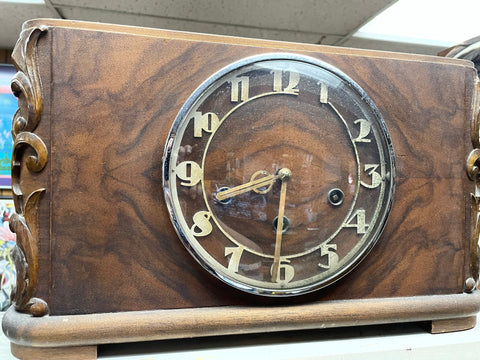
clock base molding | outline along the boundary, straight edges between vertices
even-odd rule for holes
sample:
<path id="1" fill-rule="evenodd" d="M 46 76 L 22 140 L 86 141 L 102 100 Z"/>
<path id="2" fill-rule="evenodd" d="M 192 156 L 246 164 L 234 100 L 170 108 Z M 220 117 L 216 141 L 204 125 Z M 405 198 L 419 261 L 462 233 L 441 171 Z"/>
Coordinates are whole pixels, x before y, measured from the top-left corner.
<path id="1" fill-rule="evenodd" d="M 98 345 L 120 343 L 174 339 L 195 337 L 317 329 L 340 327 L 428 321 L 431 325 L 429 329 L 433 334 L 471 329 L 476 325 L 476 315 L 480 309 L 480 290 L 469 293 L 445 295 L 330 301 L 302 305 L 261 307 L 247 306 L 243 307 L 235 306 L 143 311 L 56 316 L 34 317 L 28 314 L 17 312 L 12 306 L 6 313 L 3 319 L 3 330 L 11 342 L 12 354 L 21 359 L 96 359 L 96 349 Z"/>

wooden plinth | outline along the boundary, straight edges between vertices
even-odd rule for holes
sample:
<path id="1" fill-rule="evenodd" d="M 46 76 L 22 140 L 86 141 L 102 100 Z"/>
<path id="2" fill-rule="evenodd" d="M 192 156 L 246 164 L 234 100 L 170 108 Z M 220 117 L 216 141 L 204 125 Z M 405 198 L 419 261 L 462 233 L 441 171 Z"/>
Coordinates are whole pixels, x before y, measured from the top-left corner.
<path id="1" fill-rule="evenodd" d="M 97 359 L 97 346 L 83 346 L 61 347 L 52 348 L 48 347 L 44 348 L 36 347 L 27 347 L 11 343 L 11 351 L 14 356 L 20 359 L 45 360 L 84 360 Z"/>
<path id="2" fill-rule="evenodd" d="M 471 316 L 469 317 L 449 319 L 432 320 L 431 323 L 430 332 L 434 334 L 451 332 L 455 331 L 466 330 L 473 328 L 476 324 L 477 318 L 476 316 Z"/>
<path id="3" fill-rule="evenodd" d="M 401 298 L 332 301 L 302 305 L 273 307 L 221 307 L 92 314 L 85 315 L 47 316 L 39 318 L 17 312 L 12 307 L 7 311 L 3 320 L 3 330 L 12 343 L 12 353 L 22 359 L 96 359 L 96 345 L 104 344 L 147 341 L 193 337 L 253 333 L 366 325 L 420 321 L 432 321 L 431 332 L 438 333 L 470 329 L 475 326 L 475 315 L 480 311 L 480 291 L 469 294 L 425 296 Z"/>

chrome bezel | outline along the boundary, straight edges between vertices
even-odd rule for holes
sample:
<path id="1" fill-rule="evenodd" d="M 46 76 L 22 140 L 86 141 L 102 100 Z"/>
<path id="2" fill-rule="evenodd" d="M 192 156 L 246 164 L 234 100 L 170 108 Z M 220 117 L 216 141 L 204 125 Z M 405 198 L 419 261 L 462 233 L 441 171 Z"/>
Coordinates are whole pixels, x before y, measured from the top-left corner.
<path id="1" fill-rule="evenodd" d="M 188 251 L 202 267 L 214 276 L 233 287 L 246 292 L 260 295 L 280 297 L 305 294 L 325 287 L 337 281 L 349 273 L 361 262 L 374 246 L 380 237 L 386 224 L 389 212 L 392 206 L 395 187 L 395 157 L 392 142 L 384 120 L 375 104 L 362 88 L 348 76 L 335 67 L 323 61 L 307 56 L 289 53 L 268 53 L 245 58 L 226 66 L 209 77 L 192 93 L 180 110 L 174 121 L 166 142 L 163 158 L 163 186 L 165 199 L 170 218 L 177 234 Z M 382 140 L 386 149 L 385 160 L 390 166 L 388 186 L 385 193 L 386 204 L 383 212 L 375 225 L 375 230 L 372 234 L 367 246 L 360 251 L 347 266 L 343 267 L 339 271 L 323 281 L 296 288 L 267 288 L 240 282 L 221 272 L 200 254 L 192 245 L 187 235 L 178 220 L 178 214 L 172 198 L 169 175 L 171 166 L 170 161 L 179 128 L 186 119 L 187 115 L 200 96 L 219 80 L 228 74 L 242 67 L 255 63 L 276 60 L 298 61 L 317 66 L 332 73 L 346 83 L 353 91 L 357 93 L 368 107 L 380 130 Z"/>

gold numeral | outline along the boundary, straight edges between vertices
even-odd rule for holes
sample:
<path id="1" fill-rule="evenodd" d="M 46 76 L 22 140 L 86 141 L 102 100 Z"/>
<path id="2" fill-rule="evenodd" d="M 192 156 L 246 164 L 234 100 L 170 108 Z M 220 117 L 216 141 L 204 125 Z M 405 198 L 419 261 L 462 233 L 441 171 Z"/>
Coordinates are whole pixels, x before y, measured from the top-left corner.
<path id="1" fill-rule="evenodd" d="M 361 185 L 367 188 L 372 189 L 373 189 L 379 186 L 382 182 L 382 176 L 376 171 L 379 166 L 378 164 L 365 164 L 364 168 L 365 172 L 367 172 L 370 177 L 371 175 L 371 184 L 368 184 L 362 181 L 361 180 Z"/>
<path id="2" fill-rule="evenodd" d="M 210 222 L 211 216 L 210 212 L 206 211 L 199 211 L 193 215 L 193 221 L 194 223 L 190 230 L 192 231 L 193 235 L 201 237 L 201 236 L 205 236 L 211 233 L 212 231 L 212 226 Z"/>
<path id="3" fill-rule="evenodd" d="M 343 227 L 353 228 L 357 228 L 356 229 L 358 235 L 367 233 L 365 232 L 369 225 L 366 222 L 365 209 L 358 209 L 343 225 Z M 353 223 L 353 222 L 356 217 L 356 223 Z"/>
<path id="4" fill-rule="evenodd" d="M 218 116 L 214 113 L 209 112 L 204 114 L 200 112 L 195 112 L 194 117 L 194 137 L 201 138 L 202 136 L 202 131 L 206 132 L 211 133 L 215 132 L 218 127 L 220 123 Z"/>
<path id="5" fill-rule="evenodd" d="M 231 85 L 231 102 L 240 102 L 247 101 L 249 97 L 249 77 L 245 76 L 241 76 L 241 77 L 234 78 L 233 80 L 229 81 Z"/>
<path id="6" fill-rule="evenodd" d="M 300 78 L 299 73 L 291 71 L 288 72 L 288 82 L 287 87 L 283 88 L 282 78 L 283 78 L 283 70 L 272 70 L 271 73 L 273 73 L 274 78 L 273 85 L 273 92 L 280 92 L 297 95 L 299 94 L 299 89 L 296 88 L 299 82 Z"/>
<path id="7" fill-rule="evenodd" d="M 273 280 L 277 283 L 282 284 L 288 283 L 293 279 L 295 274 L 295 270 L 293 266 L 289 264 L 290 262 L 291 261 L 285 259 L 281 259 L 279 264 L 278 267 L 277 278 Z M 273 273 L 273 266 L 275 266 L 275 264 L 273 264 L 270 270 L 271 276 Z"/>
<path id="8" fill-rule="evenodd" d="M 320 254 L 323 258 L 323 256 L 327 256 L 327 264 L 323 264 L 319 263 L 318 266 L 324 269 L 329 269 L 336 266 L 338 263 L 339 258 L 336 252 L 337 248 L 337 244 L 330 244 L 326 243 L 328 244 L 322 244 L 320 248 Z"/>
<path id="9" fill-rule="evenodd" d="M 320 103 L 325 104 L 329 103 L 328 102 L 328 88 L 326 84 L 322 82 L 319 82 L 316 84 L 320 85 L 320 95 L 319 99 Z"/>
<path id="10" fill-rule="evenodd" d="M 360 143 L 360 142 L 365 143 L 370 143 L 371 139 L 366 138 L 370 133 L 371 129 L 371 125 L 369 121 L 365 119 L 359 119 L 355 121 L 354 120 L 354 124 L 359 124 L 360 128 L 358 137 L 354 140 L 355 142 Z"/>
<path id="11" fill-rule="evenodd" d="M 226 247 L 225 250 L 225 256 L 230 256 L 228 264 L 228 271 L 237 272 L 238 272 L 239 264 L 244 248 L 240 246 L 238 247 Z"/>
<path id="12" fill-rule="evenodd" d="M 200 166 L 196 162 L 192 161 L 184 161 L 177 165 L 175 172 L 178 177 L 183 181 L 179 183 L 184 186 L 193 186 L 197 184 L 201 180 L 203 172 Z"/>

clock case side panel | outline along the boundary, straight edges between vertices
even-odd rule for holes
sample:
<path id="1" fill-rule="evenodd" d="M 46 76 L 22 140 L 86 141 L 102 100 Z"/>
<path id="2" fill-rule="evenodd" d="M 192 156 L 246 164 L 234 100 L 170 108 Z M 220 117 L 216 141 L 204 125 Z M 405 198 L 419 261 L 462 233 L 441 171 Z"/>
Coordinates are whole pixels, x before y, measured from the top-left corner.
<path id="1" fill-rule="evenodd" d="M 273 305 L 346 299 L 404 297 L 437 294 L 457 294 L 463 291 L 465 260 L 465 224 L 464 189 L 471 185 L 466 178 L 464 166 L 465 148 L 458 145 L 458 138 L 464 139 L 471 107 L 468 103 L 465 76 L 472 77 L 465 62 L 418 61 L 414 55 L 401 59 L 339 53 L 306 51 L 299 45 L 298 52 L 329 62 L 351 76 L 372 98 L 387 122 L 397 154 L 397 193 L 391 217 L 377 246 L 353 272 L 331 287 L 302 298 L 281 300 L 259 298 L 238 292 L 212 278 L 191 258 L 178 239 L 169 221 L 161 189 L 161 160 L 165 141 L 174 118 L 188 97 L 205 78 L 232 62 L 250 56 L 279 50 L 254 41 L 239 45 L 171 39 L 106 31 L 51 27 L 48 31 L 52 43 L 51 48 L 45 47 L 45 62 L 52 56 L 51 153 L 52 159 L 46 166 L 52 174 L 50 191 L 43 192 L 39 207 L 53 205 L 40 215 L 41 258 L 47 259 L 38 289 L 47 297 L 52 315 L 242 305 Z M 432 91 L 433 100 L 428 96 L 434 85 L 446 88 L 456 81 L 450 92 L 456 103 L 452 111 L 442 106 L 449 100 L 440 92 Z M 418 213 L 438 211 L 441 215 L 432 221 L 425 216 L 415 219 Z M 435 225 L 449 234 L 439 239 Z M 450 217 L 453 228 L 442 222 Z M 426 80 L 434 84 L 423 90 Z M 297 51 L 291 43 L 287 51 Z M 451 144 L 438 148 L 438 142 Z M 422 74 L 418 80 L 410 74 Z"/>
<path id="2" fill-rule="evenodd" d="M 379 108 L 385 120 L 391 136 L 396 155 L 396 191 L 393 209 L 382 237 L 365 261 L 356 269 L 358 277 L 366 279 L 361 297 L 372 295 L 371 290 L 383 288 L 384 296 L 390 291 L 392 295 L 407 292 L 422 294 L 462 293 L 466 287 L 465 283 L 470 276 L 471 255 L 475 250 L 470 243 L 470 195 L 472 184 L 466 175 L 464 159 L 470 150 L 470 124 L 476 110 L 474 85 L 477 79 L 475 69 L 468 63 L 459 63 L 455 66 L 417 61 L 412 55 L 412 62 L 401 62 L 390 59 L 358 59 L 355 63 L 342 59 L 335 60 L 337 66 L 350 74 L 370 96 Z"/>
<path id="3" fill-rule="evenodd" d="M 54 73 L 52 83 L 56 96 L 52 116 L 52 146 L 55 157 L 52 172 L 52 186 L 53 202 L 51 217 L 52 227 L 52 288 L 51 313 L 55 315 L 181 307 L 216 306 L 235 303 L 235 298 L 225 286 L 225 295 L 218 297 L 215 279 L 197 270 L 197 266 L 178 239 L 171 225 L 162 193 L 162 159 L 164 146 L 171 123 L 186 97 L 185 90 L 190 79 L 185 76 L 186 68 L 190 71 L 200 71 L 200 67 L 189 60 L 196 54 L 201 58 L 202 48 L 189 42 L 175 42 L 149 37 L 65 28 L 51 28 L 55 34 L 52 49 L 52 58 Z"/>
<path id="4" fill-rule="evenodd" d="M 12 135 L 14 142 L 12 158 L 12 187 L 15 206 L 15 212 L 10 221 L 10 227 L 16 234 L 17 243 L 13 254 L 17 275 L 17 282 L 12 297 L 12 302 L 16 310 L 42 316 L 49 312 L 48 303 L 50 299 L 50 267 L 51 263 L 50 224 L 50 110 L 51 103 L 50 90 L 50 72 L 51 38 L 47 28 L 41 26 L 25 29 L 21 34 L 12 55 L 17 71 L 12 81 L 12 89 L 18 100 L 18 109 L 12 121 Z"/>

